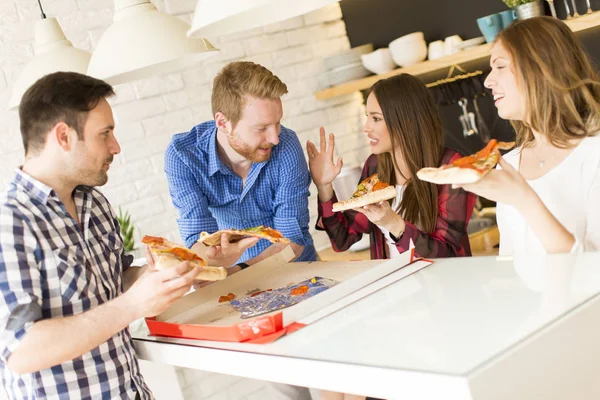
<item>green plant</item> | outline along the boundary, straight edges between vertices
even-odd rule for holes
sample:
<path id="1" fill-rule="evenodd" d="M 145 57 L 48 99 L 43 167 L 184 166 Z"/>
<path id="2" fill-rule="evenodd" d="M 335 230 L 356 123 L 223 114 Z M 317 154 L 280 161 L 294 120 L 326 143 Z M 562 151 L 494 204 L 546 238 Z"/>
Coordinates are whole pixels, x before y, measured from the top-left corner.
<path id="1" fill-rule="evenodd" d="M 134 230 L 134 226 L 131 222 L 131 218 L 128 212 L 123 213 L 121 207 L 119 207 L 119 214 L 117 217 L 118 223 L 119 221 L 121 235 L 123 239 L 125 252 L 130 252 L 135 250 L 135 241 L 133 237 Z"/>
<path id="2" fill-rule="evenodd" d="M 513 8 L 517 6 L 533 2 L 539 0 L 503 0 L 503 1 L 509 8 Z"/>

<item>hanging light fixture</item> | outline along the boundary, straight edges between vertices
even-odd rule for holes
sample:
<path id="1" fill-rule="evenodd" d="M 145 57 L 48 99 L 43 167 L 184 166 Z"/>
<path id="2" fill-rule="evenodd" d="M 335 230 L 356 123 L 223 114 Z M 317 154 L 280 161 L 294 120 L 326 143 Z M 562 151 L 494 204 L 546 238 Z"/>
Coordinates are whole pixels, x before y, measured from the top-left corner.
<path id="1" fill-rule="evenodd" d="M 115 0 L 114 22 L 106 31 L 100 40 L 92 55 L 88 70 L 88 74 L 112 84 L 119 84 L 139 79 L 146 78 L 184 68 L 217 53 L 217 49 L 206 39 L 190 39 L 185 35 L 190 26 L 178 18 L 158 11 L 149 0 Z"/>
<path id="2" fill-rule="evenodd" d="M 39 79 L 45 75 L 58 71 L 71 72 L 86 73 L 91 54 L 82 50 L 73 47 L 71 42 L 67 40 L 58 22 L 55 18 L 46 18 L 40 0 L 38 0 L 41 13 L 42 19 L 35 22 L 34 31 L 34 38 L 35 42 L 34 49 L 35 56 L 25 67 L 19 76 L 15 83 L 9 103 L 9 110 L 16 109 L 19 105 L 22 97 L 26 90 Z"/>
<path id="3" fill-rule="evenodd" d="M 206 36 L 211 37 L 233 33 L 279 22 L 301 15 L 339 1 L 340 0 L 198 0 L 191 28 L 188 33 L 189 37 Z"/>

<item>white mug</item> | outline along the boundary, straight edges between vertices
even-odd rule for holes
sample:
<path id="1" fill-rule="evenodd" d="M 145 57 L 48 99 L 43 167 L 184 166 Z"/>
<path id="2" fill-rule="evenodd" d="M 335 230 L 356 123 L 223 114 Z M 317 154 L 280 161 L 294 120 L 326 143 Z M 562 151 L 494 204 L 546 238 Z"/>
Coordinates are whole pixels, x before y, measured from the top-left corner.
<path id="1" fill-rule="evenodd" d="M 445 55 L 448 55 L 456 53 L 460 51 L 461 50 L 454 47 L 462 42 L 462 38 L 458 35 L 453 35 L 446 38 L 445 39 L 444 43 L 445 51 Z"/>
<path id="2" fill-rule="evenodd" d="M 443 41 L 439 40 L 428 43 L 430 44 L 429 45 L 428 54 L 428 59 L 430 60 L 434 60 L 442 57 L 445 56 L 445 46 Z"/>

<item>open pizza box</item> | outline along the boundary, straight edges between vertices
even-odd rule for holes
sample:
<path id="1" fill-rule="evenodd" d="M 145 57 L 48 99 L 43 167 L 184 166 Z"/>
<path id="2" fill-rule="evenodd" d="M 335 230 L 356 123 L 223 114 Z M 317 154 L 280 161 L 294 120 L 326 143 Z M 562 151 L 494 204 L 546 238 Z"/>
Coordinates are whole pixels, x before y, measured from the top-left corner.
<path id="1" fill-rule="evenodd" d="M 221 281 L 216 282 L 186 295 L 157 317 L 145 319 L 151 335 L 177 338 L 232 342 L 268 343 L 294 331 L 370 294 L 429 265 L 431 261 L 414 259 L 414 248 L 391 260 L 348 261 L 332 262 L 288 262 L 294 257 L 292 249 L 288 247 L 281 252 L 268 258 Z M 247 297 L 254 291 L 280 288 L 315 278 L 316 276 L 326 278 L 339 282 L 327 289 L 292 306 L 247 319 L 242 318 L 241 313 L 235 310 L 229 302 L 218 302 L 221 296 L 233 293 L 237 299 Z"/>

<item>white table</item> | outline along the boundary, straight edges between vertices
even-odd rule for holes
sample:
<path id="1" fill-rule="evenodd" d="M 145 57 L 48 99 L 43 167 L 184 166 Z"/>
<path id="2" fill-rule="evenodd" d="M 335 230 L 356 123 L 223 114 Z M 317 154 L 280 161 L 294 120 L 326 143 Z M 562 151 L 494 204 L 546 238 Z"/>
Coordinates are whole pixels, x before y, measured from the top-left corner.
<path id="1" fill-rule="evenodd" d="M 173 365 L 264 380 L 372 396 L 388 399 L 484 399 L 488 400 L 525 399 L 600 399 L 600 253 L 586 253 L 578 256 L 561 255 L 517 260 L 483 257 L 444 259 L 294 333 L 268 345 L 237 344 L 151 337 L 144 328 L 132 333 L 140 359 Z"/>

